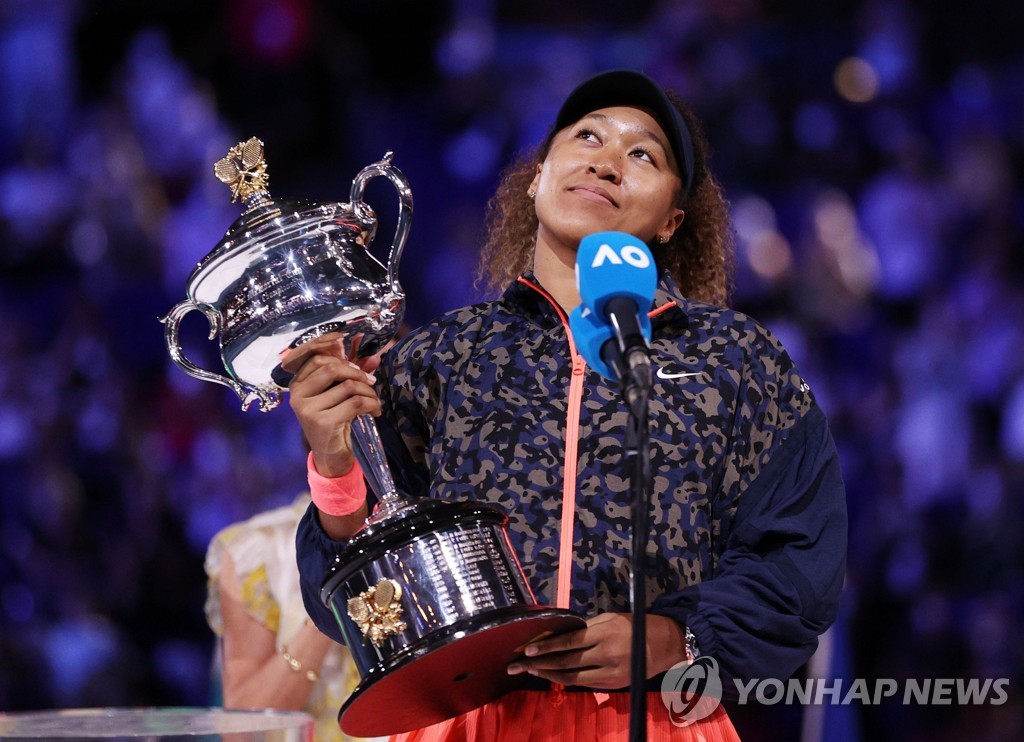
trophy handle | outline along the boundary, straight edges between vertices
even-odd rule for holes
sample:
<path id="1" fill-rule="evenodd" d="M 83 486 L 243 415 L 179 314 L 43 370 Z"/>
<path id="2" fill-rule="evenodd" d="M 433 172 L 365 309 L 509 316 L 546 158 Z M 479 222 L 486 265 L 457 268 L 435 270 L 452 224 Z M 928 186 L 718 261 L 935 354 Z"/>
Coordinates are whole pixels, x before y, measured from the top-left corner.
<path id="1" fill-rule="evenodd" d="M 265 412 L 276 408 L 281 402 L 280 394 L 276 390 L 266 387 L 252 387 L 223 375 L 208 371 L 197 366 L 186 358 L 180 344 L 179 335 L 179 326 L 182 318 L 189 312 L 195 310 L 201 311 L 206 316 L 211 328 L 209 339 L 215 338 L 221 329 L 221 316 L 213 307 L 188 300 L 176 304 L 165 317 L 158 320 L 165 325 L 165 339 L 172 361 L 189 375 L 195 378 L 220 384 L 231 388 L 242 401 L 242 409 L 247 410 L 253 401 L 259 401 L 261 411 Z"/>
<path id="2" fill-rule="evenodd" d="M 368 211 L 362 199 L 367 182 L 374 177 L 381 176 L 387 177 L 396 187 L 399 197 L 399 211 L 396 228 L 388 260 L 388 273 L 392 291 L 397 294 L 403 293 L 398 280 L 398 267 L 411 224 L 413 201 L 411 189 L 402 172 L 391 164 L 393 153 L 389 151 L 384 156 L 382 160 L 367 166 L 357 174 L 352 183 L 349 200 L 361 216 Z"/>

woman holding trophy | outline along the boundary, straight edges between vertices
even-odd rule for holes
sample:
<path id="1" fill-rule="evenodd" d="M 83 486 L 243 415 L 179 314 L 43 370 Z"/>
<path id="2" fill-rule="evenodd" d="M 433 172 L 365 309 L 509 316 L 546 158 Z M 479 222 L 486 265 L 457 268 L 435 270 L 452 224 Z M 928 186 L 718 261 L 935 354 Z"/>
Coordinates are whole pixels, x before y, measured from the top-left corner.
<path id="1" fill-rule="evenodd" d="M 310 446 L 309 474 L 313 503 L 299 527 L 297 546 L 306 608 L 321 630 L 342 641 L 335 617 L 321 599 L 320 588 L 337 554 L 360 531 L 371 509 L 349 430 L 354 419 L 369 412 L 377 418 L 396 482 L 410 495 L 489 502 L 508 511 L 510 539 L 536 596 L 586 618 L 586 627 L 530 642 L 505 671 L 528 679 L 521 689 L 447 721 L 398 736 L 411 740 L 625 740 L 628 726 L 632 621 L 629 612 L 629 483 L 622 473 L 620 434 L 628 411 L 614 384 L 590 369 L 577 352 L 567 315 L 581 303 L 575 272 L 577 249 L 587 235 L 610 230 L 634 235 L 649 245 L 661 274 L 651 316 L 651 361 L 657 370 L 650 401 L 653 484 L 650 535 L 645 555 L 648 739 L 738 739 L 724 707 L 685 722 L 673 717 L 657 691 L 664 672 L 697 657 L 714 657 L 725 687 L 748 678 L 788 678 L 807 660 L 837 613 L 846 549 L 845 499 L 836 453 L 825 418 L 786 352 L 769 332 L 748 317 L 726 309 L 733 246 L 726 202 L 708 164 L 707 145 L 698 120 L 678 98 L 641 73 L 617 71 L 594 76 L 569 94 L 541 148 L 509 167 L 490 206 L 488 239 L 482 253 L 482 276 L 505 291 L 499 299 L 452 312 L 411 333 L 382 358 L 352 362 L 328 335 L 291 351 L 282 366 L 291 373 L 290 403 Z"/>

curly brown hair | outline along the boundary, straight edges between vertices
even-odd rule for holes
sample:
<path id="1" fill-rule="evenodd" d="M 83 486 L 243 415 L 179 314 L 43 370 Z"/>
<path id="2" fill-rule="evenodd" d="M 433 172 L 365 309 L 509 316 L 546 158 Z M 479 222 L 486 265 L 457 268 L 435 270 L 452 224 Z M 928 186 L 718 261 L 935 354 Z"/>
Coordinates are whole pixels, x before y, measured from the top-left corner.
<path id="1" fill-rule="evenodd" d="M 728 206 L 722 188 L 708 167 L 709 146 L 700 121 L 690 108 L 670 90 L 667 95 L 683 116 L 693 140 L 694 176 L 692 187 L 687 194 L 681 191 L 677 206 L 685 211 L 684 222 L 667 243 L 650 245 L 660 270 L 668 271 L 686 297 L 726 307 L 731 293 L 735 260 L 735 246 Z M 476 286 L 484 290 L 499 291 L 532 267 L 538 220 L 527 191 L 535 176 L 537 165 L 545 160 L 552 138 L 549 134 L 545 143 L 522 154 L 503 171 L 498 186 L 487 207 L 486 232 L 476 276 Z"/>

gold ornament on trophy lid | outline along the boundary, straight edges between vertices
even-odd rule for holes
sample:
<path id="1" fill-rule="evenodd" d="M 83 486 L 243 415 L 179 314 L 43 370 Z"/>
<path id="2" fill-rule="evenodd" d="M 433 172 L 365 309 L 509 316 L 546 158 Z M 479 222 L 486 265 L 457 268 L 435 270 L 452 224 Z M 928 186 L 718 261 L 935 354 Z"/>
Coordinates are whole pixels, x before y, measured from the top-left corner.
<path id="1" fill-rule="evenodd" d="M 240 143 L 231 148 L 226 156 L 214 164 L 214 172 L 217 178 L 231 188 L 232 202 L 242 200 L 250 210 L 269 200 L 267 166 L 263 156 L 264 144 L 260 139 L 253 137 L 248 140 Z"/>

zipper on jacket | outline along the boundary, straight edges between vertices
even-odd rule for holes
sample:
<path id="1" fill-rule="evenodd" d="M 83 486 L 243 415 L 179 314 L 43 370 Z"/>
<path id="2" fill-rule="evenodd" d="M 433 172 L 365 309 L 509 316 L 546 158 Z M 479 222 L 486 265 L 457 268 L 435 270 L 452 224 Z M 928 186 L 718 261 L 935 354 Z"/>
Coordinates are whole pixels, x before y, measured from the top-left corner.
<path id="1" fill-rule="evenodd" d="M 577 488 L 578 451 L 580 435 L 579 425 L 586 368 L 586 361 L 577 351 L 566 313 L 553 297 L 541 287 L 520 275 L 518 281 L 536 291 L 550 303 L 560 318 L 566 333 L 572 362 L 565 429 L 565 450 L 563 486 L 563 499 L 561 515 L 559 559 L 556 592 L 556 607 L 569 609 L 574 551 L 575 508 Z M 652 318 L 676 306 L 675 302 L 669 302 L 648 312 L 648 316 Z"/>
<path id="2" fill-rule="evenodd" d="M 560 306 L 543 288 L 520 276 L 519 281 L 541 294 L 552 306 L 558 314 L 565 330 L 572 362 L 565 429 L 565 449 L 563 487 L 563 499 L 561 512 L 559 557 L 556 596 L 556 608 L 569 608 L 574 550 L 574 533 L 578 459 L 579 425 L 586 368 L 586 362 L 577 352 L 566 314 Z"/>

